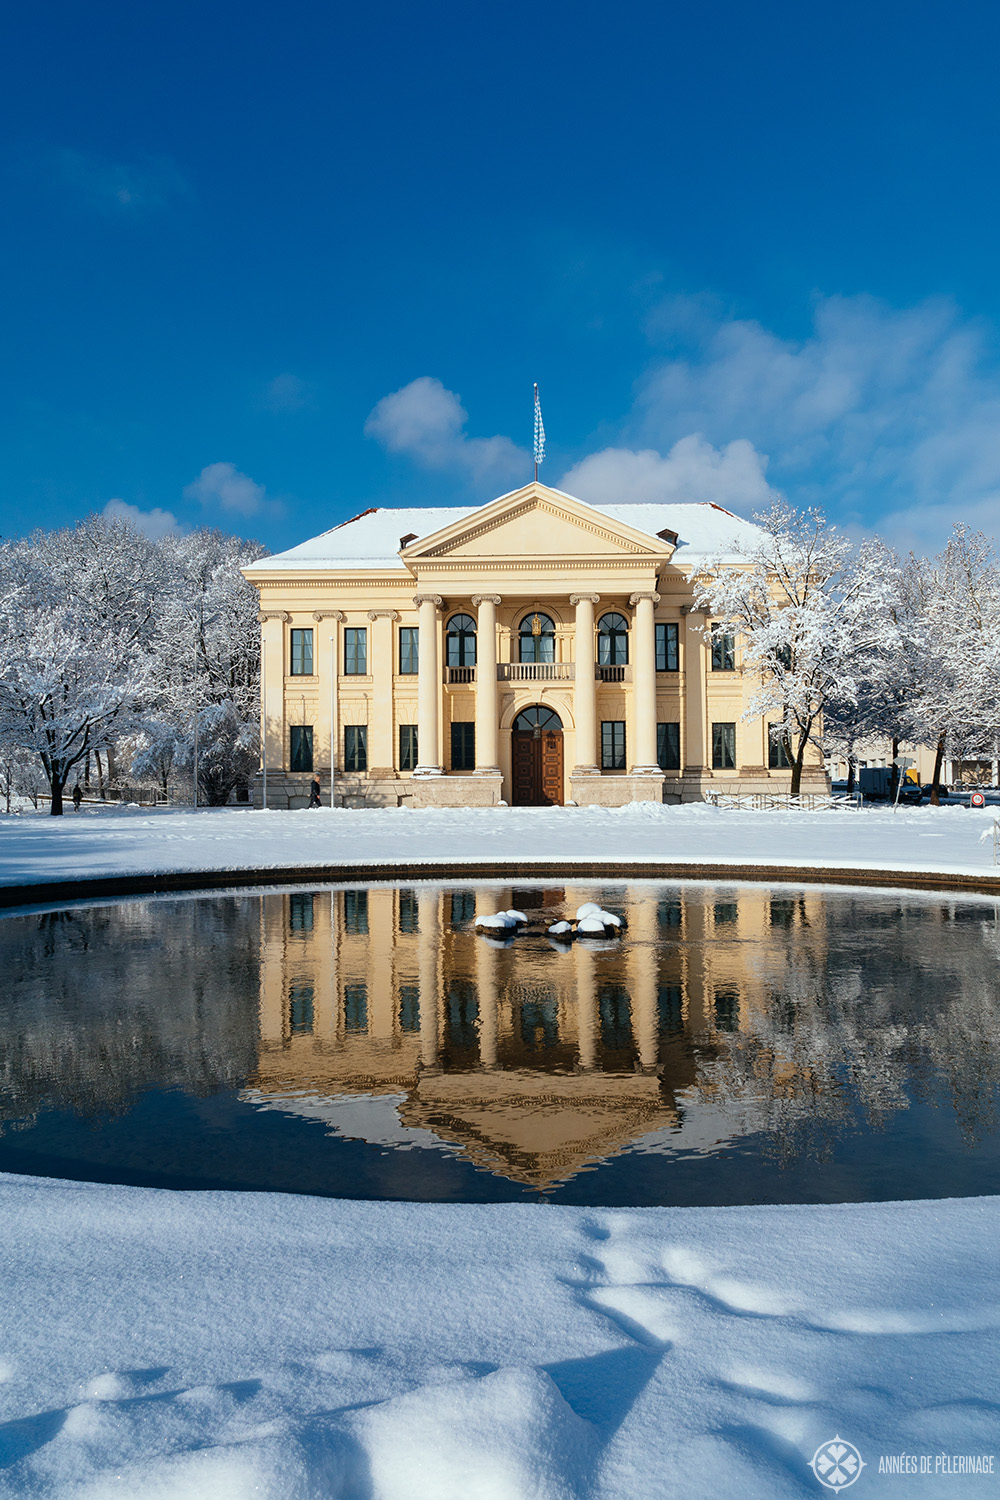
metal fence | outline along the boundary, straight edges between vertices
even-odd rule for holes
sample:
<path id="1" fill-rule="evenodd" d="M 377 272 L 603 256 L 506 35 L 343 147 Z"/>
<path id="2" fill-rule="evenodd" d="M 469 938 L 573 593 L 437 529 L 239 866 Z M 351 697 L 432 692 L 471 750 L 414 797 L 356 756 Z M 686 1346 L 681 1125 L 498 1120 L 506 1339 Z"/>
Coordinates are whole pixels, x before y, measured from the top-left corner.
<path id="1" fill-rule="evenodd" d="M 811 811 L 835 809 L 855 810 L 861 807 L 862 800 L 859 793 L 851 796 L 812 793 L 796 796 L 787 793 L 765 792 L 734 794 L 711 790 L 705 790 L 703 799 L 711 805 L 722 809 L 739 810 L 792 810 Z"/>

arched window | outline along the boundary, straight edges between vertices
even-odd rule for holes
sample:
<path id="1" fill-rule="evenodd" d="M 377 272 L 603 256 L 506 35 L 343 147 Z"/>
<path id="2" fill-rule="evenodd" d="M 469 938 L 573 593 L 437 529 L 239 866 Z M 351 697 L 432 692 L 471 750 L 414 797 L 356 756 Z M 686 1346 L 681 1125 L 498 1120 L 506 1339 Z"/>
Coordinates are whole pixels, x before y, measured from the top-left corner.
<path id="1" fill-rule="evenodd" d="M 470 615 L 461 613 L 451 617 L 447 624 L 446 639 L 446 662 L 449 667 L 473 667 L 476 663 L 476 622 Z"/>
<path id="2" fill-rule="evenodd" d="M 535 612 L 524 617 L 519 625 L 519 658 L 522 663 L 552 663 L 555 659 L 555 624 L 549 616 Z"/>
<path id="3" fill-rule="evenodd" d="M 549 732 L 561 730 L 563 726 L 559 715 L 551 709 L 543 705 L 537 705 L 526 709 L 519 713 L 515 719 L 512 727 L 514 731 L 529 732 L 544 730 Z"/>
<path id="4" fill-rule="evenodd" d="M 628 622 L 624 616 L 615 611 L 602 616 L 598 624 L 598 666 L 616 666 L 628 664 Z"/>

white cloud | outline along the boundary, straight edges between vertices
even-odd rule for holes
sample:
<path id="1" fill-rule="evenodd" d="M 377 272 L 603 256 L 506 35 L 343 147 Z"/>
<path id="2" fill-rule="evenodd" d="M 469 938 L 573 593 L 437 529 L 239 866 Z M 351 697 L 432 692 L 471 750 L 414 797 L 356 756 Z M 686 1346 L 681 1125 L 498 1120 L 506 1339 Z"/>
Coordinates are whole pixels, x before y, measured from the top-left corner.
<path id="1" fill-rule="evenodd" d="M 216 462 L 206 466 L 195 480 L 184 488 L 184 498 L 198 502 L 207 507 L 219 507 L 223 510 L 245 516 L 258 515 L 270 507 L 265 488 L 240 471 L 231 462 Z"/>
<path id="2" fill-rule="evenodd" d="M 633 410 L 621 428 L 627 446 L 672 454 L 678 439 L 695 432 L 725 451 L 740 438 L 768 457 L 768 476 L 796 503 L 820 504 L 834 519 L 880 530 L 894 540 L 938 547 L 956 520 L 1000 530 L 1000 352 L 988 327 L 968 320 L 948 301 L 938 299 L 900 310 L 861 296 L 818 300 L 811 336 L 799 341 L 782 338 L 756 321 L 724 318 L 702 299 L 671 299 L 651 319 L 651 333 L 680 351 L 655 363 L 639 384 Z"/>
<path id="3" fill-rule="evenodd" d="M 507 437 L 471 438 L 464 432 L 467 416 L 459 397 L 434 377 L 422 376 L 380 400 L 367 419 L 364 430 L 390 452 L 408 455 L 427 468 L 464 470 L 476 479 L 503 482 L 529 473 L 530 457 Z"/>
<path id="4" fill-rule="evenodd" d="M 767 460 L 745 439 L 737 439 L 718 450 L 697 433 L 677 440 L 666 455 L 652 449 L 607 448 L 578 462 L 559 482 L 559 487 L 585 501 L 616 503 L 698 502 L 711 501 L 745 514 L 764 507 L 772 495 L 764 475 Z"/>
<path id="5" fill-rule="evenodd" d="M 100 513 L 102 517 L 108 520 L 123 520 L 129 522 L 133 528 L 146 536 L 152 541 L 156 541 L 167 535 L 176 534 L 182 529 L 176 518 L 171 512 L 158 507 L 146 511 L 119 498 L 112 498 L 105 505 Z"/>

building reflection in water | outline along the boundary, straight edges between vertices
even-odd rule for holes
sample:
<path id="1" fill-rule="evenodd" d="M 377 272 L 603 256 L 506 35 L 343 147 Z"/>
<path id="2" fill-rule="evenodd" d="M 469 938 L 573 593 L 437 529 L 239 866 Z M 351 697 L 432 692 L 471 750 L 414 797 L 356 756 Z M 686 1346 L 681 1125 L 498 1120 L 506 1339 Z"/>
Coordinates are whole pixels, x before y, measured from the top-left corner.
<path id="1" fill-rule="evenodd" d="M 995 1069 L 986 1090 L 969 1057 L 959 1062 L 927 1009 L 900 1028 L 900 1000 L 941 956 L 940 931 L 961 907 L 917 905 L 908 923 L 905 897 L 879 898 L 887 942 L 862 953 L 857 899 L 762 888 L 580 886 L 558 888 L 462 890 L 433 886 L 296 893 L 260 898 L 260 1046 L 258 1068 L 246 1098 L 295 1110 L 297 1095 L 314 1118 L 320 1099 L 391 1095 L 403 1128 L 430 1132 L 486 1170 L 541 1188 L 626 1149 L 708 1149 L 749 1134 L 765 1133 L 772 1156 L 828 1150 L 832 1131 L 856 1124 L 859 1108 L 870 1126 L 907 1105 L 906 1084 L 948 1066 L 963 1076 L 957 1092 L 995 1098 Z M 628 914 L 623 941 L 558 947 L 544 936 L 547 925 L 591 899 Z M 529 932 L 505 943 L 474 933 L 477 900 L 481 912 L 516 906 L 530 916 Z M 962 1015 L 996 1006 L 996 955 L 981 944 L 982 985 L 964 973 Z"/>
<path id="2" fill-rule="evenodd" d="M 224 1183 L 330 1191 L 449 1196 L 466 1162 L 519 1191 L 549 1189 L 613 1157 L 632 1201 L 644 1201 L 644 1152 L 696 1163 L 682 1186 L 658 1178 L 659 1201 L 698 1201 L 711 1156 L 718 1201 L 750 1201 L 755 1192 L 777 1193 L 776 1166 L 807 1196 L 821 1162 L 830 1198 L 894 1192 L 904 1171 L 914 1196 L 942 1190 L 997 1191 L 999 1066 L 994 1041 L 1000 1016 L 998 903 L 888 892 L 647 883 L 624 885 L 360 888 L 163 898 L 9 916 L 0 921 L 0 1154 L 10 1170 L 115 1174 L 120 1151 L 131 1152 L 133 1180 L 196 1182 L 218 1170 Z M 622 941 L 554 944 L 545 929 L 588 900 L 626 914 Z M 514 905 L 529 916 L 529 930 L 507 943 L 475 934 L 475 916 Z M 389 1147 L 435 1150 L 434 1186 L 427 1157 L 364 1176 Z M 142 1113 L 144 1136 L 113 1130 Z M 301 1154 L 329 1148 L 315 1170 Z M 923 1109 L 916 1131 L 902 1126 Z"/>

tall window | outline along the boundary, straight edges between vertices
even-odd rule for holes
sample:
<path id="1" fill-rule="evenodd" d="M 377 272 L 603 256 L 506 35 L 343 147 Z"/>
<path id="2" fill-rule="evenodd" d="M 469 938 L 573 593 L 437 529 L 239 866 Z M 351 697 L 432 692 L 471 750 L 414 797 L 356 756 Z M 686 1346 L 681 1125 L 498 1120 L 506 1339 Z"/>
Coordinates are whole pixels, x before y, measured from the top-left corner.
<path id="1" fill-rule="evenodd" d="M 451 766 L 453 770 L 475 770 L 475 724 L 472 720 L 466 722 L 453 722 L 451 726 Z"/>
<path id="2" fill-rule="evenodd" d="M 603 615 L 598 624 L 598 664 L 603 666 L 612 665 L 625 665 L 628 661 L 628 621 L 619 613 L 613 612 Z"/>
<path id="3" fill-rule="evenodd" d="M 296 984 L 289 988 L 289 1027 L 292 1035 L 312 1035 L 314 1023 L 314 990 L 312 986 Z"/>
<path id="4" fill-rule="evenodd" d="M 729 723 L 712 723 L 712 761 L 713 769 L 736 769 L 736 726 L 734 721 Z"/>
<path id="5" fill-rule="evenodd" d="M 712 671 L 735 671 L 735 639 L 733 635 L 717 628 L 713 628 L 712 639 Z"/>
<path id="6" fill-rule="evenodd" d="M 661 770 L 680 770 L 680 724 L 673 722 L 657 723 L 657 764 Z"/>
<path id="7" fill-rule="evenodd" d="M 467 614 L 461 613 L 451 617 L 448 623 L 446 633 L 446 664 L 450 667 L 470 667 L 476 665 L 476 621 Z"/>
<path id="8" fill-rule="evenodd" d="M 367 772 L 367 725 L 347 725 L 345 729 L 345 770 L 349 772 Z"/>
<path id="9" fill-rule="evenodd" d="M 419 670 L 419 629 L 415 627 L 401 627 L 399 631 L 399 675 L 417 675 Z"/>
<path id="10" fill-rule="evenodd" d="M 451 893 L 451 926 L 457 926 L 472 921 L 475 916 L 475 893 L 471 891 L 459 891 Z"/>
<path id="11" fill-rule="evenodd" d="M 418 763 L 417 725 L 399 725 L 399 770 L 413 771 Z"/>
<path id="12" fill-rule="evenodd" d="M 367 935 L 369 931 L 368 910 L 368 890 L 346 890 L 343 894 L 344 932 L 359 935 Z"/>
<path id="13" fill-rule="evenodd" d="M 415 890 L 404 890 L 399 891 L 398 906 L 398 925 L 400 933 L 415 933 L 419 930 L 418 925 L 418 902 Z"/>
<path id="14" fill-rule="evenodd" d="M 626 766 L 625 721 L 603 721 L 601 725 L 601 761 L 602 769 L 615 770 L 624 770 Z"/>
<path id="15" fill-rule="evenodd" d="M 345 675 L 367 675 L 367 628 L 346 628 L 344 632 L 345 644 L 345 654 L 344 671 Z"/>
<path id="16" fill-rule="evenodd" d="M 294 931 L 312 932 L 314 924 L 314 898 L 312 893 L 291 893 L 289 897 L 289 930 Z"/>
<path id="17" fill-rule="evenodd" d="M 314 670 L 313 663 L 313 629 L 292 629 L 290 633 L 291 641 L 291 652 L 290 675 L 312 675 Z"/>
<path id="18" fill-rule="evenodd" d="M 399 990 L 399 1015 L 400 1029 L 405 1032 L 418 1032 L 420 1028 L 419 997 L 419 986 L 412 984 L 402 984 Z"/>
<path id="19" fill-rule="evenodd" d="M 655 624 L 655 671 L 660 672 L 674 672 L 679 670 L 678 649 L 678 624 L 670 622 Z"/>
<path id="20" fill-rule="evenodd" d="M 313 727 L 306 725 L 299 725 L 290 727 L 290 770 L 297 772 L 311 772 L 313 768 Z"/>
<path id="21" fill-rule="evenodd" d="M 549 616 L 535 612 L 522 618 L 519 628 L 519 660 L 523 663 L 552 663 L 555 659 L 555 624 Z"/>
<path id="22" fill-rule="evenodd" d="M 368 1018 L 368 1008 L 367 985 L 362 983 L 344 985 L 344 1024 L 346 1033 L 363 1033 L 367 1030 Z"/>
<path id="23" fill-rule="evenodd" d="M 770 769 L 786 769 L 791 767 L 791 761 L 787 752 L 785 737 L 781 727 L 771 725 L 768 732 L 768 764 Z"/>

